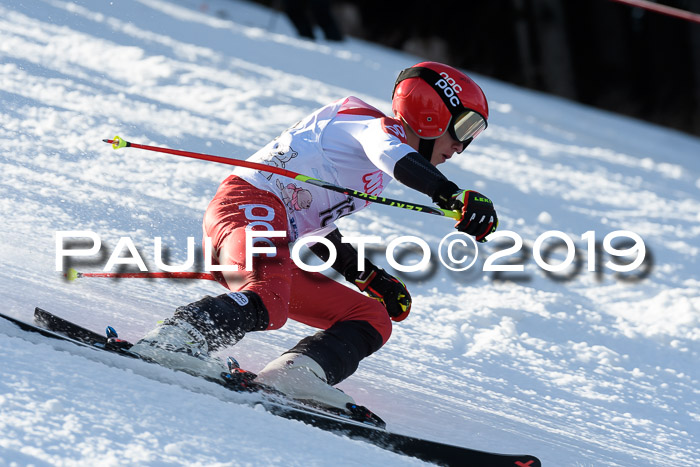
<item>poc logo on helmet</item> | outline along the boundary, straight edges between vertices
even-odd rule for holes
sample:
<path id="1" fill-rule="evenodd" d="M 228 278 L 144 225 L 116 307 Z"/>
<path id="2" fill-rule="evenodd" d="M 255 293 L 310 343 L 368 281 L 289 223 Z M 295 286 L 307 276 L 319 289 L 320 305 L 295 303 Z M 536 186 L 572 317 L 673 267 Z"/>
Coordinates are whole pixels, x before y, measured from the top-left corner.
<path id="1" fill-rule="evenodd" d="M 450 77 L 447 73 L 443 71 L 440 74 L 454 90 L 457 94 L 461 92 L 462 91 L 462 87 L 455 82 L 455 80 Z"/>
<path id="2" fill-rule="evenodd" d="M 455 107 L 457 107 L 460 105 L 460 101 L 456 94 L 462 90 L 461 86 L 457 85 L 454 79 L 450 78 L 448 74 L 444 72 L 440 73 L 443 78 L 437 81 L 434 85 L 438 86 L 449 100 L 450 104 Z"/>

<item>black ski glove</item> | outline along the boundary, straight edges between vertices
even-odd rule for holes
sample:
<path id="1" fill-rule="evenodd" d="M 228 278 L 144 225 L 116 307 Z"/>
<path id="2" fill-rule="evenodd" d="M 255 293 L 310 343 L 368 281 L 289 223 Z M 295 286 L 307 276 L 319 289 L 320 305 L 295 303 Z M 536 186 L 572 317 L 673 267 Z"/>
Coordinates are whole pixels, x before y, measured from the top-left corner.
<path id="1" fill-rule="evenodd" d="M 486 237 L 497 230 L 498 224 L 498 218 L 492 201 L 483 195 L 475 191 L 469 190 L 463 190 L 459 188 L 452 182 L 447 181 L 436 192 L 433 197 L 433 201 L 437 203 L 441 208 L 462 212 L 462 218 L 455 224 L 455 228 L 460 231 L 466 233 L 475 237 L 478 242 L 487 242 Z"/>
<path id="2" fill-rule="evenodd" d="M 365 261 L 365 271 L 359 272 L 356 278 L 352 281 L 361 291 L 378 300 L 384 305 L 391 319 L 396 322 L 404 320 L 410 312 L 412 301 L 411 297 L 404 283 L 399 279 L 392 276 L 382 269 L 375 266 L 368 261 Z"/>

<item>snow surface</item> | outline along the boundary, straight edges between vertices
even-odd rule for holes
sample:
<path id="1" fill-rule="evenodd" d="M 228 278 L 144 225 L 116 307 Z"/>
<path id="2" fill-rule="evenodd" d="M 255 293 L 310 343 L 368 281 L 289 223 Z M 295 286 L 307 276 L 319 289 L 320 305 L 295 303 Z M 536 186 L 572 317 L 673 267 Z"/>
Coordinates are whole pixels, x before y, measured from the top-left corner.
<path id="1" fill-rule="evenodd" d="M 493 246 L 485 246 L 473 270 L 453 274 L 440 265 L 434 276 L 421 280 L 405 275 L 415 302 L 410 318 L 395 326 L 391 340 L 339 386 L 386 419 L 391 430 L 485 450 L 536 455 L 547 465 L 692 465 L 700 455 L 700 241 L 700 139 L 476 76 L 491 101 L 490 127 L 467 151 L 441 166 L 447 176 L 494 199 L 503 229 L 517 232 L 525 241 L 525 272 L 496 276 L 480 271 Z M 126 339 L 135 340 L 180 305 L 224 289 L 205 281 L 82 279 L 68 284 L 55 269 L 55 231 L 88 229 L 102 236 L 102 255 L 71 263 L 82 271 L 100 271 L 121 236 L 130 236 L 153 271 L 153 237 L 162 236 L 174 264 L 186 260 L 186 237 L 201 237 L 201 214 L 230 167 L 130 149 L 114 151 L 100 140 L 119 134 L 130 141 L 244 158 L 309 111 L 351 93 L 388 112 L 395 74 L 419 59 L 352 39 L 340 44 L 299 40 L 283 16 L 245 2 L 217 0 L 116 0 L 109 2 L 46 0 L 0 1 L 0 283 L 5 313 L 29 321 L 37 304 L 97 331 L 110 323 Z M 231 396 L 186 375 L 37 339 L 24 338 L 4 321 L 0 325 L 0 465 L 186 464 L 191 465 L 409 465 L 420 462 L 227 401 Z M 587 272 L 585 231 L 596 231 L 596 241 L 621 228 L 641 235 L 654 260 L 646 279 L 629 281 L 598 264 L 598 272 Z M 346 234 L 377 234 L 387 241 L 400 235 L 421 235 L 433 248 L 452 228 L 450 221 L 377 205 L 339 222 Z M 531 259 L 534 240 L 548 229 L 570 234 L 584 258 L 583 269 L 567 282 L 552 280 Z M 314 330 L 291 322 L 280 331 L 252 334 L 228 352 L 254 371 Z M 388 188 L 385 195 L 427 204 L 428 198 L 397 185 Z"/>

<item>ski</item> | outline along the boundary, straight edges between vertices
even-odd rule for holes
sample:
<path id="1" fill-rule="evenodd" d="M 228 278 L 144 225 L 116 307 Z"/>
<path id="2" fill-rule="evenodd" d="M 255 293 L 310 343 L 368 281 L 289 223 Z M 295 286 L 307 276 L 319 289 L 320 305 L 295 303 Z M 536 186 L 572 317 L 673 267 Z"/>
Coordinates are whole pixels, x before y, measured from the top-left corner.
<path id="1" fill-rule="evenodd" d="M 235 360 L 229 359 L 230 375 L 222 374 L 221 380 L 206 379 L 233 391 L 259 393 L 261 397 L 253 402 L 238 402 L 250 405 L 262 405 L 268 412 L 281 417 L 300 421 L 324 430 L 370 443 L 389 451 L 442 465 L 453 466 L 540 467 L 541 463 L 536 457 L 529 455 L 512 455 L 487 452 L 394 433 L 386 430 L 384 421 L 362 406 L 349 407 L 348 412 L 334 412 L 285 398 L 273 389 L 256 384 L 253 380 L 254 374 L 239 369 Z M 35 308 L 34 325 L 0 313 L 0 317 L 24 331 L 35 333 L 47 338 L 69 342 L 75 345 L 118 354 L 124 357 L 148 361 L 129 351 L 131 344 L 119 338 L 115 330 L 108 326 L 105 334 L 98 333 L 66 320 L 40 308 Z"/>

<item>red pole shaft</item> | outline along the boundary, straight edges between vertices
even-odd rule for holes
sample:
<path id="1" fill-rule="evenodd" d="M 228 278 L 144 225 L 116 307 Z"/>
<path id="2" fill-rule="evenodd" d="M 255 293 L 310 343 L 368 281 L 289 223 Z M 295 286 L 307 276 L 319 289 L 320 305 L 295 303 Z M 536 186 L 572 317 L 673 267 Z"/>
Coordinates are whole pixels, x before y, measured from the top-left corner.
<path id="1" fill-rule="evenodd" d="M 216 280 L 210 273 L 184 272 L 140 272 L 138 273 L 77 273 L 78 278 L 86 277 L 99 278 L 149 278 L 184 279 L 193 279 Z"/>
<path id="2" fill-rule="evenodd" d="M 291 178 L 296 178 L 302 174 L 277 167 L 264 164 L 237 159 L 232 159 L 224 157 L 175 149 L 145 145 L 127 142 L 127 147 L 135 148 L 181 156 L 202 160 L 244 167 L 274 173 Z M 105 139 L 104 141 L 111 144 L 115 142 L 114 140 Z"/>
<path id="3" fill-rule="evenodd" d="M 700 14 L 694 13 L 670 6 L 659 4 L 646 0 L 612 0 L 612 1 L 623 4 L 644 9 L 669 16 L 686 20 L 700 24 Z"/>

